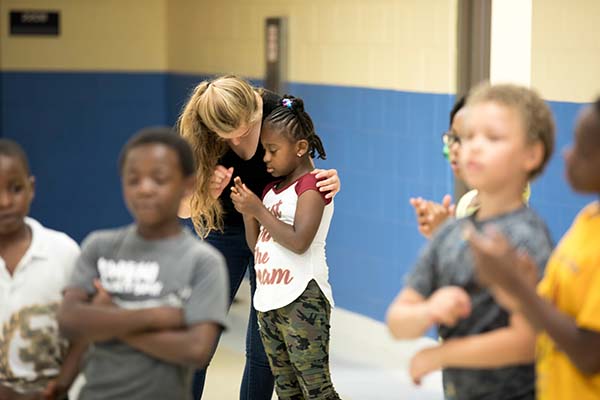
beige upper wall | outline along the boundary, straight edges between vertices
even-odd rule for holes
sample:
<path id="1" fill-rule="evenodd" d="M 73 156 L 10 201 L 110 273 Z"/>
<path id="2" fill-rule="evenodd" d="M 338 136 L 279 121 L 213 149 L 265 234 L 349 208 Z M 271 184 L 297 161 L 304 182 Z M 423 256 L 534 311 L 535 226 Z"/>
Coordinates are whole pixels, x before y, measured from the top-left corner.
<path id="1" fill-rule="evenodd" d="M 9 29 L 6 23 L 0 23 L 0 51 L 1 69 L 6 70 L 65 70 L 69 71 L 86 70 L 102 70 L 165 71 L 167 67 L 166 0 L 0 0 L 0 12 L 3 22 L 7 20 L 9 10 L 60 10 L 60 37 L 41 37 L 9 36 Z"/>
<path id="2" fill-rule="evenodd" d="M 6 19 L 10 10 L 35 9 L 59 10 L 61 14 L 61 34 L 57 37 L 9 37 L 7 24 L 0 24 L 0 66 L 3 70 L 132 71 L 169 71 L 198 74 L 235 73 L 254 78 L 262 78 L 264 74 L 264 20 L 270 16 L 286 16 L 289 22 L 289 56 L 288 81 L 379 88 L 453 94 L 456 84 L 456 24 L 457 0 L 160 0 L 0 0 L 0 14 Z"/>
<path id="3" fill-rule="evenodd" d="M 271 16 L 288 16 L 289 32 L 288 77 L 290 81 L 443 93 L 454 93 L 456 85 L 456 0 L 292 0 L 286 1 L 248 0 L 174 0 L 169 3 L 168 29 L 169 33 L 169 70 L 186 73 L 235 73 L 260 79 L 264 74 L 264 19 Z"/>
<path id="4" fill-rule="evenodd" d="M 590 102 L 600 94 L 600 0 L 533 0 L 532 43 L 532 86 L 538 89 L 543 96 L 549 100 L 576 102 Z"/>
<path id="5" fill-rule="evenodd" d="M 0 23 L 0 67 L 4 70 L 59 70 L 172 71 L 198 74 L 231 72 L 257 78 L 264 75 L 264 19 L 269 16 L 288 16 L 290 29 L 288 78 L 292 81 L 445 93 L 454 93 L 456 84 L 456 0 L 202 0 L 0 0 L 0 14 L 6 22 L 9 10 L 36 9 L 60 10 L 61 14 L 61 34 L 58 38 L 10 37 L 7 23 Z M 588 102 L 600 93 L 600 0 L 533 0 L 532 25 L 531 83 L 549 100 Z"/>

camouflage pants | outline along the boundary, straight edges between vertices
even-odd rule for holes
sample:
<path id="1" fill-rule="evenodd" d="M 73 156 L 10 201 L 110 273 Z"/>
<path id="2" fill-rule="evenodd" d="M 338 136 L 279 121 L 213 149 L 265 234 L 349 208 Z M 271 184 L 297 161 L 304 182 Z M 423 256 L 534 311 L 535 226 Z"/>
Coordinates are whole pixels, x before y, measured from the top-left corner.
<path id="1" fill-rule="evenodd" d="M 329 303 L 313 279 L 300 297 L 290 304 L 282 308 L 266 312 L 258 312 L 258 318 L 261 336 L 268 359 L 275 379 L 276 391 L 280 400 L 301 400 L 308 399 L 335 400 L 339 399 L 331 380 L 329 368 L 329 324 L 331 308 Z"/>

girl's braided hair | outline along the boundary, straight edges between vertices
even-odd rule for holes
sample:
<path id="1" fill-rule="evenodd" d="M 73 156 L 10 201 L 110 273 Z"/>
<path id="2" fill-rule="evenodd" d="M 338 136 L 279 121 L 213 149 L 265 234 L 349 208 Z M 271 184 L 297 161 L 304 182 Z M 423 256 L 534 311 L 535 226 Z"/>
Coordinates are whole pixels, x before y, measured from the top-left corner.
<path id="1" fill-rule="evenodd" d="M 326 159 L 326 154 L 321 140 L 316 133 L 312 119 L 305 110 L 303 100 L 290 95 L 285 95 L 281 101 L 281 105 L 271 112 L 264 122 L 264 124 L 285 132 L 294 140 L 307 140 L 309 147 L 308 151 L 311 158 L 315 158 L 315 153 L 317 153 L 319 158 Z"/>

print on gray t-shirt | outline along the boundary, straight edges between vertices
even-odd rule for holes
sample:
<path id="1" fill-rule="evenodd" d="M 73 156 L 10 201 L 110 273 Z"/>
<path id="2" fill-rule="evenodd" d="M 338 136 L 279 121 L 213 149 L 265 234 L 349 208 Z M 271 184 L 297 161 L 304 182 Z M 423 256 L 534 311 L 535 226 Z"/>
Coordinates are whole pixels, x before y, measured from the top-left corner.
<path id="1" fill-rule="evenodd" d="M 469 317 L 460 321 L 453 327 L 439 326 L 439 335 L 444 339 L 460 337 L 478 334 L 507 326 L 509 322 L 509 314 L 496 303 L 488 290 L 478 284 L 474 275 L 472 256 L 467 243 L 464 239 L 464 230 L 468 220 L 480 231 L 486 224 L 492 224 L 500 231 L 505 234 L 513 245 L 525 251 L 533 258 L 540 269 L 540 279 L 552 249 L 552 242 L 545 224 L 531 209 L 524 207 L 513 212 L 485 221 L 476 221 L 474 216 L 452 221 L 444 225 L 422 251 L 416 265 L 406 278 L 406 284 L 427 298 L 439 288 L 452 285 L 462 287 L 469 294 L 472 305 L 472 311 Z M 443 374 L 444 388 L 446 399 L 484 399 L 488 400 L 527 399 L 534 399 L 534 371 L 533 364 L 513 367 L 493 369 L 444 369 Z"/>
<path id="2" fill-rule="evenodd" d="M 225 262 L 221 254 L 211 246 L 198 240 L 186 227 L 176 236 L 160 240 L 146 240 L 139 236 L 134 225 L 123 228 L 94 232 L 84 240 L 81 253 L 71 280 L 70 287 L 79 287 L 91 294 L 95 293 L 94 279 L 99 278 L 118 306 L 129 308 L 144 308 L 166 305 L 182 308 L 187 326 L 202 322 L 214 322 L 224 327 L 228 303 L 228 286 Z M 89 351 L 84 369 L 86 383 L 80 394 L 79 400 L 112 399 L 144 400 L 187 399 L 191 397 L 191 384 L 192 368 L 176 365 L 161 361 L 132 348 L 117 339 L 94 344 Z"/>

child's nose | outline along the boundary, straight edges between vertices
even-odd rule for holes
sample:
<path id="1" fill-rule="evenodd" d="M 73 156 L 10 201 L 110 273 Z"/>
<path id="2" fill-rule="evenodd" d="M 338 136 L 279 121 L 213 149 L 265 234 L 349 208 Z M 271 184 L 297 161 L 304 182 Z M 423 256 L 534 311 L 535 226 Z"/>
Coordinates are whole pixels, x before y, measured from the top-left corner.
<path id="1" fill-rule="evenodd" d="M 151 179 L 144 179 L 140 184 L 139 189 L 141 193 L 146 194 L 151 193 L 153 192 L 155 188 L 155 184 L 153 183 Z"/>
<path id="2" fill-rule="evenodd" d="M 470 152 L 478 151 L 482 148 L 483 138 L 480 136 L 474 136 L 474 137 L 469 140 L 469 141 L 462 144 L 461 147 L 461 151 L 464 151 L 465 153 Z"/>
<path id="3" fill-rule="evenodd" d="M 0 194 L 0 208 L 5 208 L 9 207 L 12 203 L 12 196 L 7 192 L 9 191 L 1 191 Z"/>

